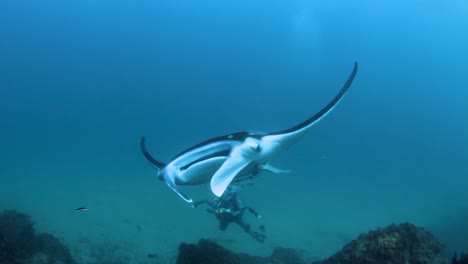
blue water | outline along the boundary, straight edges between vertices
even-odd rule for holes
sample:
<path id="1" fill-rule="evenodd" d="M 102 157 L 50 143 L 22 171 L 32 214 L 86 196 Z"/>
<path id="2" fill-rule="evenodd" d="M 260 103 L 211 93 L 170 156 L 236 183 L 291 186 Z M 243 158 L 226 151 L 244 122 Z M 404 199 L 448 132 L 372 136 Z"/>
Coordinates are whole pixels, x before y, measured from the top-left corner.
<path id="1" fill-rule="evenodd" d="M 97 1 L 20 0 L 0 2 L 0 209 L 16 208 L 31 215 L 37 230 L 50 232 L 62 238 L 80 261 L 93 261 L 92 248 L 114 247 L 115 253 L 146 261 L 146 253 L 156 252 L 171 263 L 181 241 L 194 242 L 201 238 L 214 238 L 230 249 L 267 256 L 275 246 L 300 248 L 315 256 L 327 257 L 358 234 L 379 226 L 408 221 L 435 231 L 451 251 L 468 250 L 468 60 L 468 3 L 462 0 L 446 1 L 181 1 Z M 272 163 L 276 166 L 293 170 L 289 175 L 263 175 L 241 193 L 246 203 L 257 209 L 263 216 L 262 220 L 248 219 L 254 225 L 265 224 L 269 238 L 262 246 L 234 225 L 224 232 L 218 230 L 216 219 L 204 211 L 191 208 L 155 177 L 155 171 L 140 154 L 139 138 L 146 135 L 151 152 L 165 162 L 181 151 L 205 139 L 237 131 L 275 131 L 288 128 L 304 120 L 326 105 L 343 85 L 355 61 L 359 62 L 359 72 L 349 92 L 338 106 L 305 138 Z M 210 196 L 208 186 L 184 187 L 185 191 L 196 198 Z M 78 206 L 87 206 L 90 211 L 73 213 Z"/>

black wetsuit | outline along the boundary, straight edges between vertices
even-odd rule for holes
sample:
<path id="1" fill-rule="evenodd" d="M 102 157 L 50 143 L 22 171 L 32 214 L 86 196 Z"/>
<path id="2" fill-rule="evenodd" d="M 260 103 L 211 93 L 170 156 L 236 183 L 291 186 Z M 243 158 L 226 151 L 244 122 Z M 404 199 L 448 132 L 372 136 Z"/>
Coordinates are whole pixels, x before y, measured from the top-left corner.
<path id="1" fill-rule="evenodd" d="M 211 207 L 207 209 L 210 213 L 214 213 L 218 220 L 220 221 L 219 226 L 220 230 L 224 231 L 228 227 L 230 223 L 234 222 L 243 228 L 245 232 L 249 233 L 252 236 L 259 242 L 263 243 L 266 237 L 264 234 L 251 230 L 250 225 L 245 222 L 244 217 L 245 210 L 249 211 L 257 217 L 261 216 L 255 211 L 255 210 L 249 207 L 244 206 L 237 193 L 236 192 L 232 192 L 221 196 L 223 197 L 218 198 L 213 202 L 206 200 L 199 201 L 192 204 L 193 207 L 196 207 L 201 204 L 205 203 Z"/>

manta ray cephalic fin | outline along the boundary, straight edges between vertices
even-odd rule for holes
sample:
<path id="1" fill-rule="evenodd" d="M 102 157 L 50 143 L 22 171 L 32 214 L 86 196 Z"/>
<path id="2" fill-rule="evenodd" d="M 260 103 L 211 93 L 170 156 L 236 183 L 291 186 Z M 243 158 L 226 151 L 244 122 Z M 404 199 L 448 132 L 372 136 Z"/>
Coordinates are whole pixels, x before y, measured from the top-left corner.
<path id="1" fill-rule="evenodd" d="M 232 153 L 214 175 L 211 180 L 210 185 L 212 191 L 216 196 L 221 197 L 224 192 L 235 177 L 246 167 L 251 163 L 251 160 L 247 159 L 243 157 L 238 153 Z"/>

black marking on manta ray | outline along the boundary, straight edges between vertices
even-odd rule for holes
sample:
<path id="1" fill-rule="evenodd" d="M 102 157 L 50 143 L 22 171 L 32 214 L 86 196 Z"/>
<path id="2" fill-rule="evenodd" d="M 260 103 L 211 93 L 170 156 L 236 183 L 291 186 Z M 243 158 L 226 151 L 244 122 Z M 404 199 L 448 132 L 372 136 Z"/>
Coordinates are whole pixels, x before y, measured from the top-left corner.
<path id="1" fill-rule="evenodd" d="M 205 160 L 216 157 L 226 157 L 229 155 L 230 151 L 231 150 L 227 149 L 212 154 L 210 155 L 205 156 L 191 162 L 185 165 L 180 168 L 181 170 L 185 170 L 189 168 L 193 165 Z"/>
<path id="2" fill-rule="evenodd" d="M 348 79 L 339 92 L 332 101 L 331 101 L 320 111 L 308 119 L 297 125 L 288 129 L 277 132 L 271 133 L 268 134 L 271 135 L 285 134 L 299 130 L 318 120 L 319 119 L 339 102 L 348 90 L 350 87 L 357 73 L 358 67 L 358 66 L 357 62 L 355 62 L 353 70 Z"/>
<path id="3" fill-rule="evenodd" d="M 187 149 L 176 155 L 173 159 L 174 159 L 192 150 L 212 143 L 224 141 L 236 141 L 240 142 L 244 141 L 247 137 L 251 137 L 255 138 L 260 139 L 261 137 L 266 135 L 266 133 L 256 132 L 247 132 L 242 132 L 232 133 L 230 134 L 216 137 L 206 140 Z"/>
<path id="4" fill-rule="evenodd" d="M 240 142 L 244 140 L 248 137 L 251 137 L 259 139 L 266 134 L 261 132 L 236 132 L 238 133 L 233 133 L 226 135 L 215 137 L 204 141 L 183 151 L 175 156 L 171 160 L 175 159 L 180 156 L 192 150 L 212 143 L 224 141 L 238 141 Z M 148 161 L 160 169 L 164 167 L 166 164 L 154 158 L 148 151 L 146 147 L 145 141 L 145 137 L 142 137 L 140 141 L 140 147 L 143 154 Z M 228 156 L 223 152 L 227 151 L 228 153 L 231 149 L 226 149 L 221 152 L 212 154 L 212 155 L 204 157 L 189 164 L 185 165 L 185 169 L 189 167 L 195 163 L 205 159 L 214 157 L 219 156 Z"/>

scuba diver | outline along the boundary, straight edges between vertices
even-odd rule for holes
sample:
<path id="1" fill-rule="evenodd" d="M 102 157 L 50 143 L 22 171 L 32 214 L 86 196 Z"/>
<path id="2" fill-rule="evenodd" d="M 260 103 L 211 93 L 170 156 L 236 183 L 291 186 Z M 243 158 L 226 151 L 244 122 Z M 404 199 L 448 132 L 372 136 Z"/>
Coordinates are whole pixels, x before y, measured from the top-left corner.
<path id="1" fill-rule="evenodd" d="M 257 232 L 252 230 L 249 224 L 246 223 L 244 219 L 244 214 L 246 210 L 252 213 L 256 218 L 261 218 L 261 215 L 254 210 L 254 209 L 250 207 L 244 206 L 241 200 L 238 195 L 238 193 L 234 191 L 232 187 L 229 187 L 221 197 L 215 199 L 214 202 L 207 200 L 203 200 L 196 202 L 192 203 L 192 207 L 195 208 L 202 204 L 207 204 L 209 207 L 207 211 L 215 214 L 216 218 L 220 221 L 219 226 L 220 230 L 224 232 L 230 223 L 235 223 L 242 227 L 244 231 L 251 235 L 255 239 L 262 244 L 266 238 L 266 234 L 263 234 L 264 230 L 265 230 L 263 225 L 260 226 L 260 230 L 263 232 Z"/>

